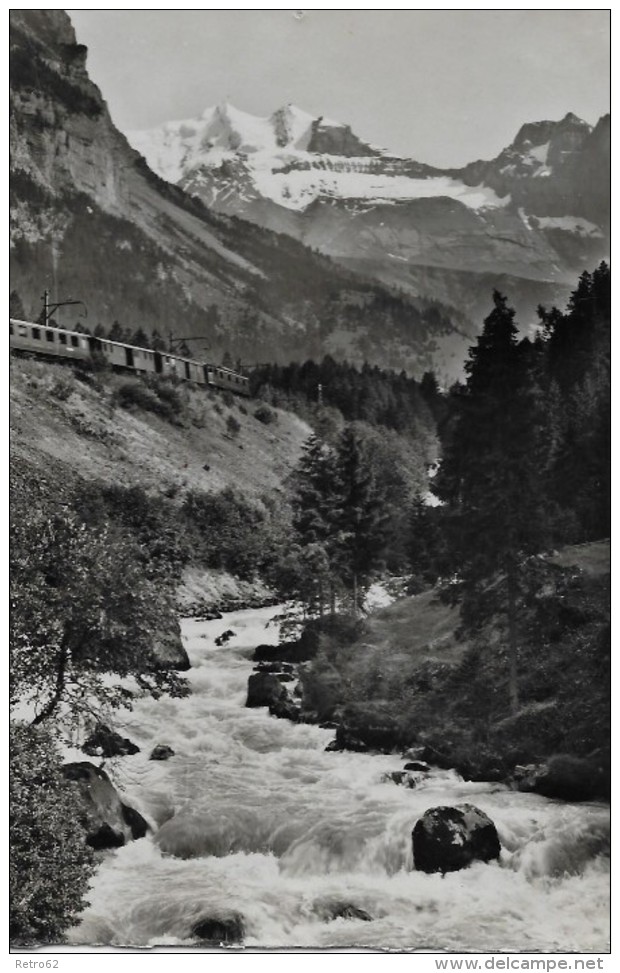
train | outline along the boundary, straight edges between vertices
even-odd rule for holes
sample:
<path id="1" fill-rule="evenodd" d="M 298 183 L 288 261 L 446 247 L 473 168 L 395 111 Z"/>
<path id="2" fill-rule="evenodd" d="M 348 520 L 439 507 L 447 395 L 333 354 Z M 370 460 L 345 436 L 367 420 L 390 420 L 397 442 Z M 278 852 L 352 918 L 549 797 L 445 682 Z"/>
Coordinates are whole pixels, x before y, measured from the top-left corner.
<path id="1" fill-rule="evenodd" d="M 9 318 L 10 349 L 77 363 L 86 363 L 97 357 L 106 361 L 113 369 L 127 371 L 142 375 L 160 375 L 164 377 L 172 377 L 199 385 L 222 389 L 246 397 L 250 395 L 249 381 L 248 377 L 226 367 L 176 355 L 170 352 L 156 351 L 47 325 Z"/>

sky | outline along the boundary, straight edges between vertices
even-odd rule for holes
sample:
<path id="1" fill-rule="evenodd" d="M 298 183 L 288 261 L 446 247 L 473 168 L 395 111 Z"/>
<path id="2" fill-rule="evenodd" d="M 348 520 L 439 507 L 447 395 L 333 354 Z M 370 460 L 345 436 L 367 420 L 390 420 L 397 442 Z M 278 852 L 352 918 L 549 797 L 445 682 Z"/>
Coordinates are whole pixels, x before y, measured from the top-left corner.
<path id="1" fill-rule="evenodd" d="M 69 11 L 79 42 L 89 46 L 87 66 L 91 77 L 101 89 L 115 123 L 123 131 L 154 127 L 167 121 L 200 116 L 206 107 L 226 101 L 247 112 L 265 117 L 289 101 L 314 115 L 323 115 L 350 125 L 360 138 L 425 163 L 445 167 L 462 165 L 478 158 L 492 158 L 511 142 L 523 122 L 561 118 L 570 110 L 593 125 L 609 108 L 609 12 L 604 10 L 139 10 L 91 10 Z"/>

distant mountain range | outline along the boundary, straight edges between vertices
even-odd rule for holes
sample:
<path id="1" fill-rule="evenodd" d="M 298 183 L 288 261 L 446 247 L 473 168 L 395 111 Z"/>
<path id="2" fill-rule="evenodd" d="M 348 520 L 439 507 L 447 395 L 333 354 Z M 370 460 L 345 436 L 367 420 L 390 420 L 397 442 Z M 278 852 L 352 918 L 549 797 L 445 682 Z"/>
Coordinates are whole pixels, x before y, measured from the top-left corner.
<path id="1" fill-rule="evenodd" d="M 293 236 L 348 267 L 414 294 L 431 294 L 477 318 L 488 304 L 489 279 L 508 290 L 516 303 L 532 307 L 544 284 L 571 285 L 577 274 L 609 254 L 610 118 L 605 115 L 594 128 L 569 112 L 561 121 L 542 121 L 524 125 L 512 143 L 495 160 L 475 162 L 461 169 L 443 170 L 397 156 L 359 139 L 346 124 L 313 116 L 290 104 L 266 118 L 255 118 L 227 104 L 207 109 L 200 118 L 171 122 L 152 130 L 129 133 L 128 137 L 157 173 L 195 195 L 218 212 L 231 213 Z"/>
<path id="2" fill-rule="evenodd" d="M 395 157 L 358 139 L 347 126 L 286 106 L 268 119 L 256 119 L 223 105 L 193 122 L 171 123 L 159 132 L 131 136 L 147 161 L 113 125 L 101 93 L 87 76 L 85 47 L 78 44 L 68 16 L 57 9 L 11 11 L 11 286 L 19 292 L 29 317 L 37 315 L 44 287 L 52 290 L 52 300 L 79 298 L 88 305 L 88 324 L 120 322 L 125 326 L 205 339 L 192 346 L 198 356 L 217 360 L 227 351 L 246 362 L 285 361 L 329 354 L 359 364 L 365 360 L 420 376 L 432 368 L 447 382 L 460 373 L 465 353 L 490 305 L 491 289 L 497 285 L 530 314 L 537 302 L 563 301 L 579 272 L 607 254 L 606 122 L 593 129 L 573 118 L 524 129 L 504 158 L 448 173 Z M 72 325 L 73 308 L 58 311 L 58 322 Z"/>

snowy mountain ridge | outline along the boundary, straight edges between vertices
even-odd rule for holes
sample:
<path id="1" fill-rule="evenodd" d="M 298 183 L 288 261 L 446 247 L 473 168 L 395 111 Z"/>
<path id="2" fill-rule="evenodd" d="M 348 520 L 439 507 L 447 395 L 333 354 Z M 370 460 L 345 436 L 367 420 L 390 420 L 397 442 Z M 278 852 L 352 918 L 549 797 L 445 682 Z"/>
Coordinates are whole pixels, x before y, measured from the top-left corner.
<path id="1" fill-rule="evenodd" d="M 130 142 L 146 159 L 151 168 L 168 181 L 179 183 L 212 204 L 227 190 L 230 177 L 244 198 L 262 197 L 288 209 L 302 211 L 317 199 L 351 199 L 381 202 L 431 198 L 440 196 L 458 200 L 471 209 L 506 206 L 510 199 L 508 194 L 502 199 L 489 187 L 472 187 L 437 170 L 402 159 L 359 139 L 343 123 L 319 116 L 315 117 L 290 103 L 266 118 L 255 117 L 227 103 L 205 110 L 200 118 L 169 122 L 158 128 L 127 133 Z"/>

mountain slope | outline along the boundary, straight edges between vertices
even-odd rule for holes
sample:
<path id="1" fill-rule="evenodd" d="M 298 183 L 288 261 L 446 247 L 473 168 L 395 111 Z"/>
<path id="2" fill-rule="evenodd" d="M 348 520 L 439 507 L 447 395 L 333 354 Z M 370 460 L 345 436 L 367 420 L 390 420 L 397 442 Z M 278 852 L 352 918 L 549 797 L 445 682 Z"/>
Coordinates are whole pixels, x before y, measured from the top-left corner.
<path id="1" fill-rule="evenodd" d="M 504 287 L 520 309 L 526 308 L 531 318 L 535 303 L 563 299 L 574 274 L 609 254 L 609 118 L 602 119 L 594 130 L 571 113 L 559 122 L 546 121 L 523 125 L 512 144 L 491 162 L 476 162 L 459 170 L 439 170 L 361 142 L 345 124 L 312 116 L 289 104 L 268 118 L 256 118 L 226 104 L 207 109 L 200 118 L 169 123 L 155 130 L 129 133 L 130 141 L 144 153 L 152 167 L 220 212 L 235 214 L 292 235 L 361 274 L 370 275 L 415 295 L 430 294 L 459 308 L 464 303 L 476 317 L 485 312 L 487 285 Z"/>
<path id="2" fill-rule="evenodd" d="M 473 329 L 458 312 L 452 316 L 438 302 L 408 299 L 346 270 L 294 240 L 230 216 L 214 215 L 204 205 L 153 173 L 113 124 L 98 88 L 88 79 L 85 48 L 77 43 L 69 18 L 62 11 L 22 10 L 11 13 L 11 263 L 12 285 L 20 293 L 28 317 L 38 316 L 43 288 L 50 288 L 52 301 L 80 298 L 88 305 L 88 326 L 119 320 L 125 326 L 205 339 L 195 353 L 218 360 L 226 350 L 246 362 L 312 357 L 328 352 L 360 363 L 367 358 L 389 367 L 406 367 L 419 376 L 433 366 L 451 376 L 458 372 Z M 353 152 L 374 151 L 359 145 L 346 130 L 312 123 L 306 144 L 321 146 L 340 136 Z M 274 139 L 305 139 L 303 120 L 285 115 L 275 120 Z M 57 323 L 72 326 L 77 318 L 73 309 L 58 311 Z M 231 135 L 223 121 L 213 118 L 218 138 L 228 145 Z"/>

